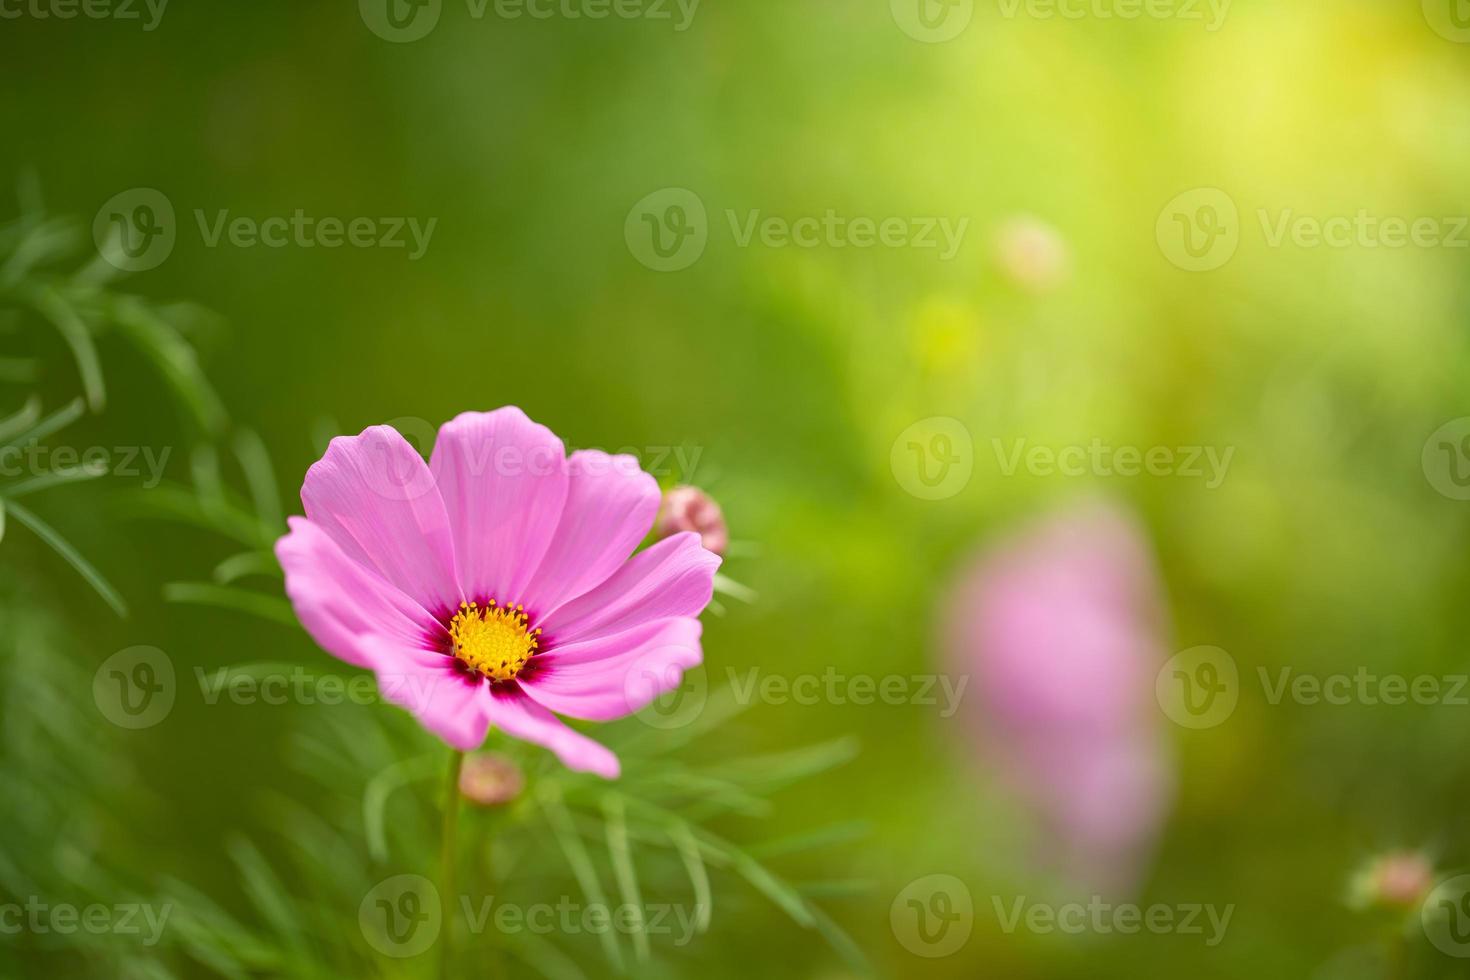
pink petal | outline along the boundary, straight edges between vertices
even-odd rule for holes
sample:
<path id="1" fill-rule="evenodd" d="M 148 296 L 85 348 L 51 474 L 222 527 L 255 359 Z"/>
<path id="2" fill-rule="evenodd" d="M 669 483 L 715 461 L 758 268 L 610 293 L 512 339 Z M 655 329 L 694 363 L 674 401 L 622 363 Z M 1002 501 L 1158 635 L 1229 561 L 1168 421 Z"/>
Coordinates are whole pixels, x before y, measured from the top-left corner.
<path id="1" fill-rule="evenodd" d="M 553 610 L 544 620 L 545 646 L 549 649 L 594 637 L 614 634 L 654 620 L 697 616 L 712 599 L 714 575 L 722 560 L 702 547 L 697 533 L 685 532 L 664 539 L 634 556 L 599 586 Z"/>
<path id="2" fill-rule="evenodd" d="M 576 771 L 591 772 L 608 779 L 616 779 L 621 771 L 617 757 L 604 746 L 569 728 L 543 707 L 528 698 L 517 685 L 496 685 L 492 690 L 490 702 L 490 718 L 493 724 L 513 737 L 541 745 L 552 750 L 566 766 Z"/>
<path id="3" fill-rule="evenodd" d="M 507 407 L 488 413 L 464 413 L 442 426 L 429 461 L 453 528 L 461 584 L 469 598 L 525 603 L 528 581 L 547 552 L 567 498 L 568 480 L 564 446 L 548 428 L 532 422 L 519 408 Z"/>
<path id="4" fill-rule="evenodd" d="M 301 622 L 319 645 L 338 658 L 357 666 L 373 666 L 362 640 L 373 633 L 406 647 L 428 647 L 441 628 L 420 605 L 374 571 L 350 557 L 323 529 L 305 518 L 291 517 L 288 522 L 291 531 L 277 542 L 275 552 L 285 572 L 285 589 Z"/>
<path id="5" fill-rule="evenodd" d="M 641 470 L 635 457 L 628 455 L 613 456 L 597 450 L 576 451 L 568 458 L 569 486 L 566 501 L 551 544 L 525 591 L 525 603 L 545 612 L 603 582 L 626 561 L 654 523 L 660 501 L 660 492 L 655 478 Z"/>
<path id="6" fill-rule="evenodd" d="M 489 726 L 491 709 L 490 685 L 480 678 L 466 676 L 455 669 L 452 658 L 436 652 L 407 649 L 382 637 L 369 637 L 363 642 L 371 655 L 380 693 L 384 699 L 409 711 L 428 730 L 456 749 L 469 752 L 483 745 Z"/>
<path id="7" fill-rule="evenodd" d="M 518 678 L 525 692 L 542 706 L 563 715 L 586 720 L 607 721 L 630 715 L 681 684 L 684 670 L 698 665 L 703 660 L 699 640 L 702 625 L 695 619 L 679 618 L 643 624 L 625 632 L 558 647 L 533 659 L 534 668 Z"/>
<path id="8" fill-rule="evenodd" d="M 374 570 L 430 612 L 456 607 L 461 598 L 456 580 L 454 551 L 446 512 L 433 478 L 422 458 L 393 427 L 375 425 L 357 436 L 333 438 L 325 455 L 307 471 L 301 494 L 308 520 L 323 529 L 349 557 Z"/>

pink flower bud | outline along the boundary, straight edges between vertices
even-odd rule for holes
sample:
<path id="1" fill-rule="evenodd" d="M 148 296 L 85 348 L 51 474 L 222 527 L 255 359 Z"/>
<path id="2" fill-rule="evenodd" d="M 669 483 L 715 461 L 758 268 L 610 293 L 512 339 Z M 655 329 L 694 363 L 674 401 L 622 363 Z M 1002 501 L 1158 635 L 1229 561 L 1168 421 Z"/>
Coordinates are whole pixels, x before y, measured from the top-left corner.
<path id="1" fill-rule="evenodd" d="M 1423 853 L 1415 851 L 1397 851 L 1384 854 L 1374 859 L 1355 877 L 1352 888 L 1353 904 L 1361 908 L 1384 908 L 1409 909 L 1418 905 L 1435 885 L 1435 873 L 1432 863 Z"/>
<path id="2" fill-rule="evenodd" d="M 707 493 L 693 486 L 678 486 L 666 493 L 655 526 L 656 537 L 662 538 L 681 532 L 691 531 L 700 534 L 704 549 L 722 556 L 729 542 L 728 530 L 720 507 Z"/>
<path id="3" fill-rule="evenodd" d="M 487 807 L 504 805 L 515 799 L 523 789 L 525 779 L 519 768 L 508 758 L 501 754 L 490 752 L 478 752 L 466 755 L 460 772 L 459 789 L 462 796 L 473 804 Z"/>
<path id="4" fill-rule="evenodd" d="M 1066 242 L 1054 227 L 1034 217 L 1022 216 L 1011 219 L 998 230 L 995 242 L 995 259 L 1003 274 L 1014 284 L 1033 293 L 1045 292 L 1061 284 L 1069 275 L 1070 257 Z"/>

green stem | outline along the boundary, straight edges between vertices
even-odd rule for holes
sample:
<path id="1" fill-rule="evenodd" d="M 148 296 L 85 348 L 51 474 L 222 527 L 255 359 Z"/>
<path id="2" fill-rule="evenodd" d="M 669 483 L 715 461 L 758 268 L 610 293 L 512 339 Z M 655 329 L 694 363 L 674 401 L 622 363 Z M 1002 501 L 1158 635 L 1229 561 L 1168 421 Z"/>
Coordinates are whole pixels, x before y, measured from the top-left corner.
<path id="1" fill-rule="evenodd" d="M 460 794 L 459 781 L 464 755 L 460 750 L 452 750 L 449 762 L 441 841 L 441 900 L 444 905 L 444 921 L 445 925 L 440 960 L 440 976 L 447 979 L 450 975 L 454 917 L 458 904 L 456 898 L 455 869 L 457 853 L 457 832 Z"/>

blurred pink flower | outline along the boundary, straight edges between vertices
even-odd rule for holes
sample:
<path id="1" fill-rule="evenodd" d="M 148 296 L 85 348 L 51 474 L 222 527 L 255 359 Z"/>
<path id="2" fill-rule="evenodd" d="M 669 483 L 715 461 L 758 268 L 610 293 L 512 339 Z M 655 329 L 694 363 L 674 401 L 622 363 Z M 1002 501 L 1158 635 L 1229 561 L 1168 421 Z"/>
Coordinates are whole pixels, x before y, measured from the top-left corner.
<path id="1" fill-rule="evenodd" d="M 997 230 L 994 247 L 996 263 L 1007 279 L 1015 285 L 1034 293 L 1045 292 L 1063 283 L 1069 275 L 1071 261 L 1067 243 L 1053 225 L 1034 217 L 1022 214 L 1009 220 Z"/>
<path id="2" fill-rule="evenodd" d="M 524 787 L 524 775 L 512 760 L 502 754 L 491 752 L 473 752 L 464 758 L 460 773 L 458 786 L 462 796 L 474 804 L 486 807 L 500 806 L 515 800 Z"/>
<path id="3" fill-rule="evenodd" d="M 729 543 L 729 534 L 721 508 L 707 493 L 693 486 L 678 486 L 666 493 L 655 526 L 655 536 L 662 538 L 680 532 L 694 532 L 700 534 L 703 548 L 722 556 Z"/>
<path id="4" fill-rule="evenodd" d="M 1435 885 L 1435 868 L 1429 857 L 1421 851 L 1399 850 L 1379 855 L 1363 866 L 1354 877 L 1350 890 L 1349 902 L 1357 908 L 1384 908 L 1400 910 L 1417 908 Z"/>
<path id="5" fill-rule="evenodd" d="M 563 724 L 553 713 L 602 722 L 631 714 L 680 683 L 683 671 L 701 662 L 699 614 L 710 601 L 719 557 L 702 547 L 697 533 L 676 534 L 630 557 L 653 523 L 660 499 L 657 483 L 632 458 L 583 449 L 568 456 L 560 439 L 513 406 L 486 413 L 464 413 L 441 427 L 428 464 L 397 430 L 383 425 L 333 440 L 322 459 L 308 469 L 301 492 L 306 518 L 294 517 L 275 550 L 285 572 L 287 593 L 303 625 L 325 650 L 351 664 L 375 671 L 383 697 L 410 710 L 424 726 L 456 749 L 476 749 L 493 724 L 509 735 L 550 748 L 569 767 L 615 779 L 619 761 L 607 748 Z"/>
<path id="6" fill-rule="evenodd" d="M 959 577 L 944 614 L 944 635 L 953 671 L 973 675 L 975 691 L 966 716 L 986 758 L 1032 813 L 1048 856 L 1071 882 L 1108 891 L 1127 891 L 1137 882 L 1162 822 L 1173 783 L 1154 691 L 1154 679 L 1165 657 L 1162 593 L 1143 532 L 1131 518 L 1114 507 L 1096 503 L 1073 508 L 984 551 Z"/>

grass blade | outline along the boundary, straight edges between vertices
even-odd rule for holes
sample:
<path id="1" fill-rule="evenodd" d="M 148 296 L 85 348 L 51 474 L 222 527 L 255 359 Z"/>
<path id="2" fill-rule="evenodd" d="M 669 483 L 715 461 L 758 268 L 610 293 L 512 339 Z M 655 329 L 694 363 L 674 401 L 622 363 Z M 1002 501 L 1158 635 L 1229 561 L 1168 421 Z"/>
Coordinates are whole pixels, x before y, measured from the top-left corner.
<path id="1" fill-rule="evenodd" d="M 36 310 L 55 326 L 72 352 L 80 375 L 88 407 L 95 413 L 105 408 L 106 396 L 99 357 L 89 329 L 86 324 L 61 294 L 51 287 L 43 287 L 35 292 L 33 299 Z"/>
<path id="2" fill-rule="evenodd" d="M 607 842 L 616 878 L 623 901 L 634 909 L 635 920 L 632 938 L 635 954 L 639 962 L 646 962 L 649 955 L 649 944 L 637 874 L 628 840 L 625 806 L 620 795 L 609 793 L 603 797 L 602 806 L 606 821 L 605 827 Z"/>
<path id="3" fill-rule="evenodd" d="M 5 449 L 17 446 L 24 442 L 38 442 L 70 425 L 85 413 L 85 405 L 81 399 L 75 399 L 48 417 L 40 420 L 9 439 L 5 445 Z M 19 414 L 11 419 L 20 419 Z"/>
<path id="4" fill-rule="evenodd" d="M 297 626 L 297 619 L 290 605 L 285 599 L 275 596 L 207 583 L 176 582 L 166 584 L 163 589 L 163 596 L 167 601 L 190 604 L 212 606 L 247 613 L 288 626 Z"/>
<path id="5" fill-rule="evenodd" d="M 279 498 L 275 475 L 266 447 L 260 436 L 252 430 L 242 428 L 236 435 L 233 444 L 234 451 L 244 473 L 257 516 L 268 526 L 284 529 L 285 521 Z"/>
<path id="6" fill-rule="evenodd" d="M 85 558 L 52 528 L 27 509 L 11 501 L 7 506 L 10 514 L 19 522 L 31 530 L 77 571 L 110 607 L 121 617 L 126 618 L 128 614 L 126 605 L 118 592 Z"/>
<path id="7" fill-rule="evenodd" d="M 553 832 L 582 891 L 588 905 L 608 906 L 605 894 L 585 847 L 577 834 L 557 788 L 553 783 L 545 782 L 537 800 L 547 818 L 547 824 Z M 599 940 L 609 961 L 616 972 L 621 973 L 624 967 L 622 952 L 612 929 L 599 932 Z"/>
<path id="8" fill-rule="evenodd" d="M 702 934 L 707 931 L 712 917 L 712 895 L 707 871 L 697 842 L 687 823 L 678 820 L 670 822 L 669 835 L 684 864 L 694 891 L 697 933 Z"/>

